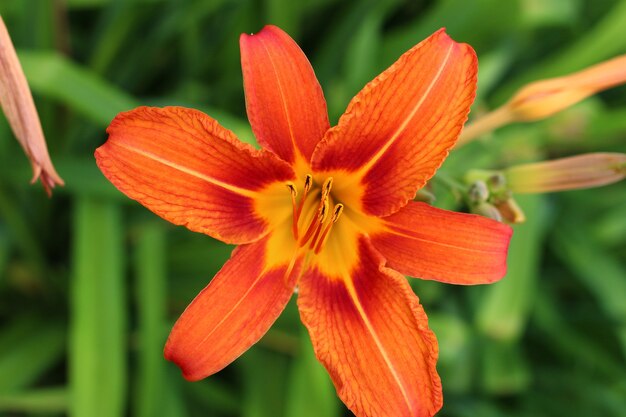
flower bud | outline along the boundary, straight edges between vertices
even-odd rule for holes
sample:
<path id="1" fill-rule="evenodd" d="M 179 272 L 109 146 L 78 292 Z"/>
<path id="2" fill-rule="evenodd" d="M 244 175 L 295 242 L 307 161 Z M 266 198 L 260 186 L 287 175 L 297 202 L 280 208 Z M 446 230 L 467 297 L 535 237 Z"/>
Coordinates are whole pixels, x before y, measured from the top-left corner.
<path id="1" fill-rule="evenodd" d="M 534 121 L 548 117 L 569 107 L 598 92 L 621 84 L 626 83 L 626 54 L 566 76 L 537 81 L 523 87 L 505 104 L 465 126 L 457 142 L 457 147 L 469 142 L 476 138 L 510 123 Z"/>
<path id="2" fill-rule="evenodd" d="M 515 200 L 511 197 L 500 201 L 494 202 L 494 205 L 504 220 L 505 221 L 512 224 L 516 224 L 525 222 L 526 218 L 524 213 L 521 208 Z"/>
<path id="3" fill-rule="evenodd" d="M 472 207 L 471 211 L 476 214 L 478 214 L 491 219 L 501 222 L 503 221 L 503 217 L 498 209 L 494 205 L 484 202 Z"/>
<path id="4" fill-rule="evenodd" d="M 505 173 L 509 190 L 515 193 L 540 193 L 597 187 L 619 181 L 626 176 L 626 154 L 614 153 L 590 153 L 581 155 L 548 161 L 515 166 L 507 169 Z"/>
<path id="5" fill-rule="evenodd" d="M 490 193 L 486 183 L 480 180 L 473 183 L 470 187 L 468 191 L 468 196 L 471 202 L 475 204 L 485 202 L 488 200 Z"/>
<path id="6" fill-rule="evenodd" d="M 42 129 L 32 96 L 14 48 L 5 25 L 0 15 L 0 104 L 15 135 L 31 162 L 33 173 L 32 184 L 39 178 L 49 196 L 53 187 L 57 184 L 64 185 L 63 181 L 56 172 L 50 159 Z"/>
<path id="7" fill-rule="evenodd" d="M 566 76 L 533 82 L 520 89 L 505 106 L 511 113 L 514 121 L 533 121 L 543 119 L 571 106 L 596 93 L 626 82 L 626 54 Z"/>

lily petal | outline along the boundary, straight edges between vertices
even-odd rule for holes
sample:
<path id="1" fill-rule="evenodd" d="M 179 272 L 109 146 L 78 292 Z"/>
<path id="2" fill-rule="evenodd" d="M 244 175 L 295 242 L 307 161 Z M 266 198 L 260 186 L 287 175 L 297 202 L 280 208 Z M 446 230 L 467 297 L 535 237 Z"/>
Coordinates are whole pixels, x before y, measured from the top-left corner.
<path id="1" fill-rule="evenodd" d="M 406 275 L 449 283 L 467 285 L 491 283 L 500 279 L 506 274 L 506 258 L 512 231 L 511 227 L 502 223 L 476 215 L 452 212 L 436 208 L 420 202 L 411 202 L 396 213 L 382 219 L 385 225 L 384 231 L 370 235 L 373 246 L 387 259 L 387 265 Z"/>
<path id="2" fill-rule="evenodd" d="M 291 268 L 288 263 L 271 266 L 267 265 L 267 238 L 258 242 L 236 248 L 231 258 L 209 284 L 192 302 L 177 321 L 168 339 L 164 352 L 167 359 L 176 363 L 181 369 L 185 378 L 192 381 L 204 378 L 222 369 L 238 357 L 263 336 L 282 312 L 292 295 L 301 267 L 301 259 L 297 260 Z"/>
<path id="3" fill-rule="evenodd" d="M 469 112 L 476 90 L 477 59 L 473 50 L 469 45 L 454 42 L 442 29 L 401 56 L 398 61 L 372 81 L 353 99 L 336 127 L 329 130 L 316 149 L 311 162 L 314 171 L 336 176 L 342 174 L 362 184 L 360 195 L 346 198 L 360 205 L 365 213 L 380 216 L 391 214 L 407 203 L 435 172 L 455 143 Z"/>
<path id="4" fill-rule="evenodd" d="M 433 416 L 442 406 L 441 384 L 436 369 L 438 346 L 434 335 L 428 327 L 426 314 L 405 278 L 393 270 L 384 267 L 384 259 L 362 235 L 358 246 L 360 262 L 349 276 L 340 278 L 327 276 L 317 268 L 305 273 L 300 280 L 298 303 L 302 319 L 309 331 L 317 357 L 327 369 L 343 402 L 359 417 L 404 417 Z"/>
<path id="5" fill-rule="evenodd" d="M 214 120 L 199 111 L 177 107 L 157 108 L 142 107 L 117 115 L 107 130 L 109 137 L 108 141 L 96 151 L 97 162 L 104 175 L 120 190 L 168 221 L 211 236 L 229 243 L 248 243 L 257 240 L 268 232 L 268 220 L 255 209 L 256 201 L 262 197 L 262 190 L 295 177 L 292 168 L 269 152 L 256 150 L 238 141 L 234 134 L 221 126 Z"/>
<path id="6" fill-rule="evenodd" d="M 248 117 L 256 137 L 260 144 L 274 152 L 284 160 L 292 164 L 298 163 L 298 156 L 308 164 L 315 147 L 329 127 L 326 103 L 320 86 L 309 62 L 300 48 L 285 32 L 274 26 L 266 26 L 257 34 L 252 35 L 242 34 L 240 39 L 241 59 L 244 81 Z"/>

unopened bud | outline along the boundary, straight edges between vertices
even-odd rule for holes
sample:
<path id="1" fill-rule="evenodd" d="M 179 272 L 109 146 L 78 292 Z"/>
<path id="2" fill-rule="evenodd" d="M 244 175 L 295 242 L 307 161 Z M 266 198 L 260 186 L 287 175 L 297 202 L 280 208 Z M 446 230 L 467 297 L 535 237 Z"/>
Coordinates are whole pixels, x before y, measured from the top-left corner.
<path id="1" fill-rule="evenodd" d="M 488 187 L 484 181 L 479 180 L 473 183 L 470 187 L 468 193 L 469 198 L 472 203 L 479 203 L 486 202 L 490 195 Z"/>
<path id="2" fill-rule="evenodd" d="M 508 188 L 515 193 L 540 193 L 597 187 L 619 181 L 626 177 L 626 154 L 614 153 L 590 153 L 581 155 L 549 161 L 520 165 L 509 168 L 505 171 Z"/>
<path id="3" fill-rule="evenodd" d="M 63 181 L 56 172 L 50 159 L 42 129 L 32 96 L 4 22 L 0 15 L 0 104 L 16 137 L 30 160 L 33 171 L 32 183 L 40 178 L 48 195 L 56 184 L 63 185 Z"/>
<path id="4" fill-rule="evenodd" d="M 600 91 L 622 84 L 626 82 L 626 54 L 622 56 L 609 60 L 566 76 L 533 82 L 519 90 L 505 106 L 512 114 L 515 121 L 532 121 L 545 118 L 567 108 Z"/>
<path id="5" fill-rule="evenodd" d="M 524 122 L 540 120 L 563 110 L 596 93 L 618 85 L 626 83 L 626 54 L 569 75 L 533 82 L 523 87 L 505 104 L 464 127 L 456 146 L 460 146 L 480 136 L 513 122 Z"/>
<path id="6" fill-rule="evenodd" d="M 525 222 L 526 218 L 524 213 L 517 203 L 513 198 L 508 198 L 508 199 L 496 202 L 494 204 L 498 211 L 501 215 L 504 220 L 508 223 L 514 224 L 521 223 Z"/>
<path id="7" fill-rule="evenodd" d="M 503 221 L 503 217 L 497 208 L 493 205 L 486 202 L 484 202 L 472 207 L 471 210 L 473 213 L 478 214 L 491 219 L 502 222 Z"/>
<path id="8" fill-rule="evenodd" d="M 506 179 L 502 173 L 498 172 L 491 176 L 487 179 L 487 184 L 489 188 L 493 192 L 499 192 L 505 189 L 506 185 Z"/>

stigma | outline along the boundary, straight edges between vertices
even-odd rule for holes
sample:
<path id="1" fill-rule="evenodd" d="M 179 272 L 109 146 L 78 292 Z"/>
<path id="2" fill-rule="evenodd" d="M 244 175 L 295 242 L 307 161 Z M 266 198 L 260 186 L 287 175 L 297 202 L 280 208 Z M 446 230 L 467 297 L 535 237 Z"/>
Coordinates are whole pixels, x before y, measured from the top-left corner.
<path id="1" fill-rule="evenodd" d="M 320 253 L 329 236 L 334 224 L 339 220 L 344 209 L 344 205 L 340 203 L 334 204 L 332 200 L 331 193 L 333 182 L 333 177 L 326 178 L 321 187 L 317 188 L 314 183 L 311 175 L 307 174 L 305 178 L 302 194 L 298 199 L 298 190 L 294 183 L 286 183 L 290 192 L 293 210 L 292 233 L 298 248 L 304 248 L 313 251 L 314 255 Z M 311 204 L 311 199 L 317 200 L 317 205 Z M 304 206 L 308 206 L 306 210 Z M 314 213 L 310 212 L 314 209 Z"/>

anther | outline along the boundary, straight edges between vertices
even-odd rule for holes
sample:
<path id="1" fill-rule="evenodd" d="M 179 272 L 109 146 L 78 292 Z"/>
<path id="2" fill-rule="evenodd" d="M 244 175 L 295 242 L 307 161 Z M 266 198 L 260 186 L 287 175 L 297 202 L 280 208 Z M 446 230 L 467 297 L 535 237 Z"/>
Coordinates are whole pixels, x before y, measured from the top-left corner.
<path id="1" fill-rule="evenodd" d="M 326 198 L 327 198 L 330 193 L 332 186 L 333 182 L 333 178 L 332 177 L 328 177 L 324 182 L 322 186 L 322 201 Z"/>
<path id="2" fill-rule="evenodd" d="M 298 207 L 296 211 L 294 206 L 294 216 L 293 214 L 294 222 L 294 236 L 297 241 L 298 238 L 297 225 L 302 211 L 309 191 L 311 189 L 313 181 L 313 177 L 308 173 L 305 178 L 303 194 Z"/>
<path id="3" fill-rule="evenodd" d="M 307 174 L 305 178 L 304 188 L 305 192 L 308 192 L 312 186 L 313 177 L 309 174 Z"/>
<path id="4" fill-rule="evenodd" d="M 297 196 L 297 190 L 295 186 L 292 182 L 287 182 L 286 185 L 289 188 L 290 192 L 294 198 Z"/>
<path id="5" fill-rule="evenodd" d="M 336 205 L 333 213 L 332 222 L 335 223 L 341 215 L 344 209 L 344 205 L 340 203 Z"/>
<path id="6" fill-rule="evenodd" d="M 298 219 L 299 209 L 297 206 L 296 198 L 298 193 L 296 188 L 294 184 L 289 182 L 286 184 L 290 191 L 292 203 L 292 213 L 293 211 L 292 220 L 293 218 L 292 225 L 292 232 L 296 240 L 298 237 Z"/>

